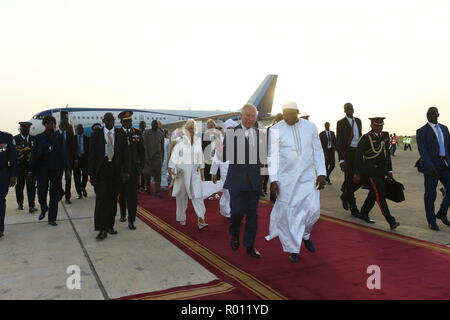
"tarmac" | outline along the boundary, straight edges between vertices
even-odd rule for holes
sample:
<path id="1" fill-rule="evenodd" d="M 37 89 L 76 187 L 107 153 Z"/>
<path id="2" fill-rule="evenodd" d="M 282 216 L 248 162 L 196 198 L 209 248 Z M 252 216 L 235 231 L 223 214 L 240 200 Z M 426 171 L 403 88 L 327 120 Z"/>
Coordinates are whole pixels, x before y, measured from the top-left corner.
<path id="1" fill-rule="evenodd" d="M 66 300 L 97 300 L 110 299 L 182 286 L 206 283 L 215 280 L 215 276 L 178 248 L 137 218 L 135 231 L 128 230 L 127 223 L 116 222 L 117 235 L 109 235 L 105 241 L 97 241 L 93 218 L 95 198 L 93 190 L 89 186 L 88 197 L 81 200 L 73 198 L 71 205 L 59 203 L 58 227 L 49 226 L 46 220 L 38 221 L 39 212 L 29 215 L 27 205 L 23 211 L 18 211 L 13 188 L 8 194 L 5 227 L 5 236 L 0 239 L 0 300 L 41 300 L 45 299 Z M 450 228 L 438 221 L 440 232 L 430 230 L 426 221 L 423 200 L 424 187 L 422 174 L 418 173 L 414 165 L 419 156 L 416 145 L 412 144 L 413 151 L 403 151 L 402 145 L 393 158 L 394 178 L 404 184 L 406 201 L 399 203 L 388 202 L 392 214 L 401 225 L 394 231 L 390 231 L 389 226 L 376 205 L 370 215 L 375 222 L 372 227 L 444 245 L 450 246 Z M 323 214 L 364 225 L 369 224 L 351 216 L 349 211 L 344 210 L 339 198 L 343 175 L 339 168 L 336 155 L 336 167 L 331 176 L 332 185 L 328 186 L 322 191 L 321 204 Z M 73 274 L 67 269 L 75 265 L 81 272 L 81 289 L 73 289 L 66 284 Z M 368 190 L 358 190 L 356 195 L 359 208 L 364 201 Z M 437 209 L 443 196 L 438 190 Z M 206 220 L 208 214 L 219 214 L 207 211 Z M 73 186 L 72 194 L 77 195 Z"/>

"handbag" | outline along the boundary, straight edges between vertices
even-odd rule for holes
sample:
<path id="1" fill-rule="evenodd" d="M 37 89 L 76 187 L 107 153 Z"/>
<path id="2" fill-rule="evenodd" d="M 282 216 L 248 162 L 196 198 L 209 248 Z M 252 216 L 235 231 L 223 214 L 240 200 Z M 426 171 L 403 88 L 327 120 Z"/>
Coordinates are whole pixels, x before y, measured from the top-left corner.
<path id="1" fill-rule="evenodd" d="M 385 180 L 385 184 L 386 198 L 390 200 L 398 203 L 404 201 L 405 199 L 404 192 L 405 188 L 403 184 L 395 180 L 390 179 L 386 178 Z"/>

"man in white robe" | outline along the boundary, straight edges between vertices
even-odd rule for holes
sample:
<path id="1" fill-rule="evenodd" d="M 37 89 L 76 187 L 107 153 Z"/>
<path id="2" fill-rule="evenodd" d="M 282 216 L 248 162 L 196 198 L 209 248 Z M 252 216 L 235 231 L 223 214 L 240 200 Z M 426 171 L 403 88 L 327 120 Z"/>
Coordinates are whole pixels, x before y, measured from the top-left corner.
<path id="1" fill-rule="evenodd" d="M 223 162 L 219 160 L 222 158 L 221 152 L 223 148 L 223 135 L 221 139 L 222 144 L 218 145 L 212 162 L 210 171 L 212 178 L 213 183 L 217 183 L 217 172 L 220 168 L 220 184 L 223 185 L 226 179 L 229 165 L 229 161 Z M 231 218 L 230 195 L 229 190 L 224 188 L 223 193 L 220 199 L 220 214 L 229 219 Z M 231 119 L 226 120 L 223 125 L 225 129 L 231 129 L 237 126 L 239 124 Z"/>
<path id="2" fill-rule="evenodd" d="M 298 117 L 299 111 L 296 102 L 289 102 L 283 105 L 283 113 L 284 119 L 272 127 L 270 131 L 268 160 L 271 185 L 270 190 L 272 195 L 277 195 L 277 199 L 271 213 L 270 226 L 270 234 L 266 237 L 267 241 L 279 236 L 284 252 L 290 253 L 289 258 L 290 262 L 297 262 L 300 251 L 302 238 L 308 251 L 314 252 L 315 248 L 310 238 L 311 232 L 320 215 L 320 194 L 319 190 L 324 188 L 326 181 L 326 171 L 324 155 L 316 126 L 311 122 Z"/>

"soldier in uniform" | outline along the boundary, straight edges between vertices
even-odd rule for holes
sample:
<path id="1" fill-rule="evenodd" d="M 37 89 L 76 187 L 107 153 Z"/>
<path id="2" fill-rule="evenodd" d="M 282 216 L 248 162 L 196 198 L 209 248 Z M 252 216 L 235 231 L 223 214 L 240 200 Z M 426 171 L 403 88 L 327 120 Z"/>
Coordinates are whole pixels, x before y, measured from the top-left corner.
<path id="1" fill-rule="evenodd" d="M 129 147 L 129 151 L 131 163 L 130 172 L 130 178 L 126 183 L 122 183 L 120 188 L 119 199 L 121 217 L 120 222 L 126 222 L 126 213 L 128 209 L 128 225 L 131 230 L 137 229 L 134 225 L 137 207 L 138 181 L 140 174 L 145 165 L 145 153 L 142 135 L 141 131 L 132 127 L 132 119 L 133 111 L 123 111 L 118 116 L 121 120 L 122 128 L 123 132 L 127 137 Z"/>
<path id="2" fill-rule="evenodd" d="M 4 234 L 4 223 L 6 207 L 6 196 L 10 187 L 14 187 L 16 183 L 17 179 L 17 154 L 15 148 L 15 142 L 12 135 L 4 132 L 0 132 L 0 239 Z"/>
<path id="3" fill-rule="evenodd" d="M 33 213 L 37 211 L 35 207 L 36 183 L 34 177 L 28 178 L 28 170 L 31 157 L 31 152 L 35 143 L 34 136 L 29 135 L 29 129 L 32 124 L 29 122 L 20 122 L 20 134 L 15 136 L 14 139 L 16 146 L 18 163 L 17 184 L 15 190 L 19 210 L 24 210 L 23 204 L 24 202 L 24 187 L 26 186 L 29 209 L 29 213 Z"/>
<path id="4" fill-rule="evenodd" d="M 38 199 L 41 209 L 39 220 L 44 219 L 48 210 L 48 217 L 49 225 L 57 226 L 56 222 L 58 210 L 58 204 L 61 199 L 62 177 L 64 172 L 68 173 L 69 165 L 67 151 L 64 144 L 64 137 L 60 133 L 55 131 L 56 123 L 56 119 L 51 116 L 46 116 L 42 121 L 46 131 L 35 136 L 35 145 L 33 149 L 28 174 L 30 178 L 37 177 L 37 187 Z M 50 193 L 50 200 L 47 205 L 47 194 Z"/>
<path id="5" fill-rule="evenodd" d="M 353 177 L 355 184 L 363 183 L 370 191 L 360 211 L 359 218 L 369 223 L 375 223 L 369 217 L 369 212 L 377 201 L 383 215 L 390 226 L 391 231 L 400 225 L 390 213 L 386 200 L 385 183 L 385 176 L 393 180 L 391 156 L 389 150 L 390 141 L 388 132 L 382 132 L 385 117 L 370 118 L 372 130 L 361 137 L 358 143 L 355 156 L 355 172 Z"/>

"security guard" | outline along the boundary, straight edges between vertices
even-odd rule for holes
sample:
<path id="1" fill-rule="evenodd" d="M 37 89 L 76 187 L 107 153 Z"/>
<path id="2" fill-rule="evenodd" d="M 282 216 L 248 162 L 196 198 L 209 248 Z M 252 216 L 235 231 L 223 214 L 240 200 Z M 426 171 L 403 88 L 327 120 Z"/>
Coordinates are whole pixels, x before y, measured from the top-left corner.
<path id="1" fill-rule="evenodd" d="M 33 213 L 37 211 L 35 207 L 36 183 L 34 177 L 28 178 L 28 170 L 31 157 L 31 153 L 35 143 L 34 137 L 29 134 L 31 123 L 29 122 L 19 122 L 20 128 L 20 134 L 15 136 L 14 138 L 16 145 L 18 164 L 17 184 L 15 190 L 19 210 L 24 210 L 23 204 L 24 200 L 24 188 L 26 183 L 27 196 L 29 207 L 29 213 Z"/>
<path id="2" fill-rule="evenodd" d="M 17 179 L 17 154 L 15 148 L 15 143 L 12 135 L 4 132 L 0 132 L 0 239 L 4 234 L 4 223 L 6 207 L 6 196 L 10 187 L 14 187 L 16 183 Z"/>
<path id="3" fill-rule="evenodd" d="M 358 216 L 361 219 L 369 223 L 375 223 L 369 217 L 369 212 L 377 201 L 383 215 L 389 224 L 392 231 L 400 225 L 390 213 L 386 200 L 385 185 L 385 176 L 393 180 L 391 156 L 389 150 L 390 141 L 388 132 L 382 132 L 385 117 L 370 118 L 372 130 L 361 137 L 356 150 L 355 161 L 355 165 L 354 182 L 358 184 L 361 182 L 370 190 Z"/>
<path id="4" fill-rule="evenodd" d="M 134 225 L 136 216 L 137 206 L 138 180 L 141 172 L 145 165 L 145 153 L 142 135 L 141 131 L 132 127 L 132 119 L 133 111 L 123 111 L 118 116 L 121 120 L 122 128 L 121 132 L 127 136 L 131 161 L 130 178 L 128 182 L 122 183 L 119 195 L 119 200 L 121 215 L 121 222 L 126 222 L 126 212 L 128 208 L 128 227 L 132 230 L 137 229 Z"/>
<path id="5" fill-rule="evenodd" d="M 47 212 L 49 212 L 48 219 L 50 225 L 57 226 L 56 222 L 58 210 L 58 203 L 61 199 L 62 177 L 64 171 L 68 171 L 69 167 L 67 151 L 64 145 L 64 138 L 59 132 L 55 132 L 56 120 L 53 116 L 45 116 L 42 122 L 45 128 L 44 132 L 35 136 L 35 146 L 32 151 L 32 153 L 29 170 L 29 176 L 37 176 L 37 187 L 38 199 L 41 209 L 39 220 L 44 219 Z M 47 205 L 47 194 L 50 193 L 50 198 L 49 205 Z"/>

